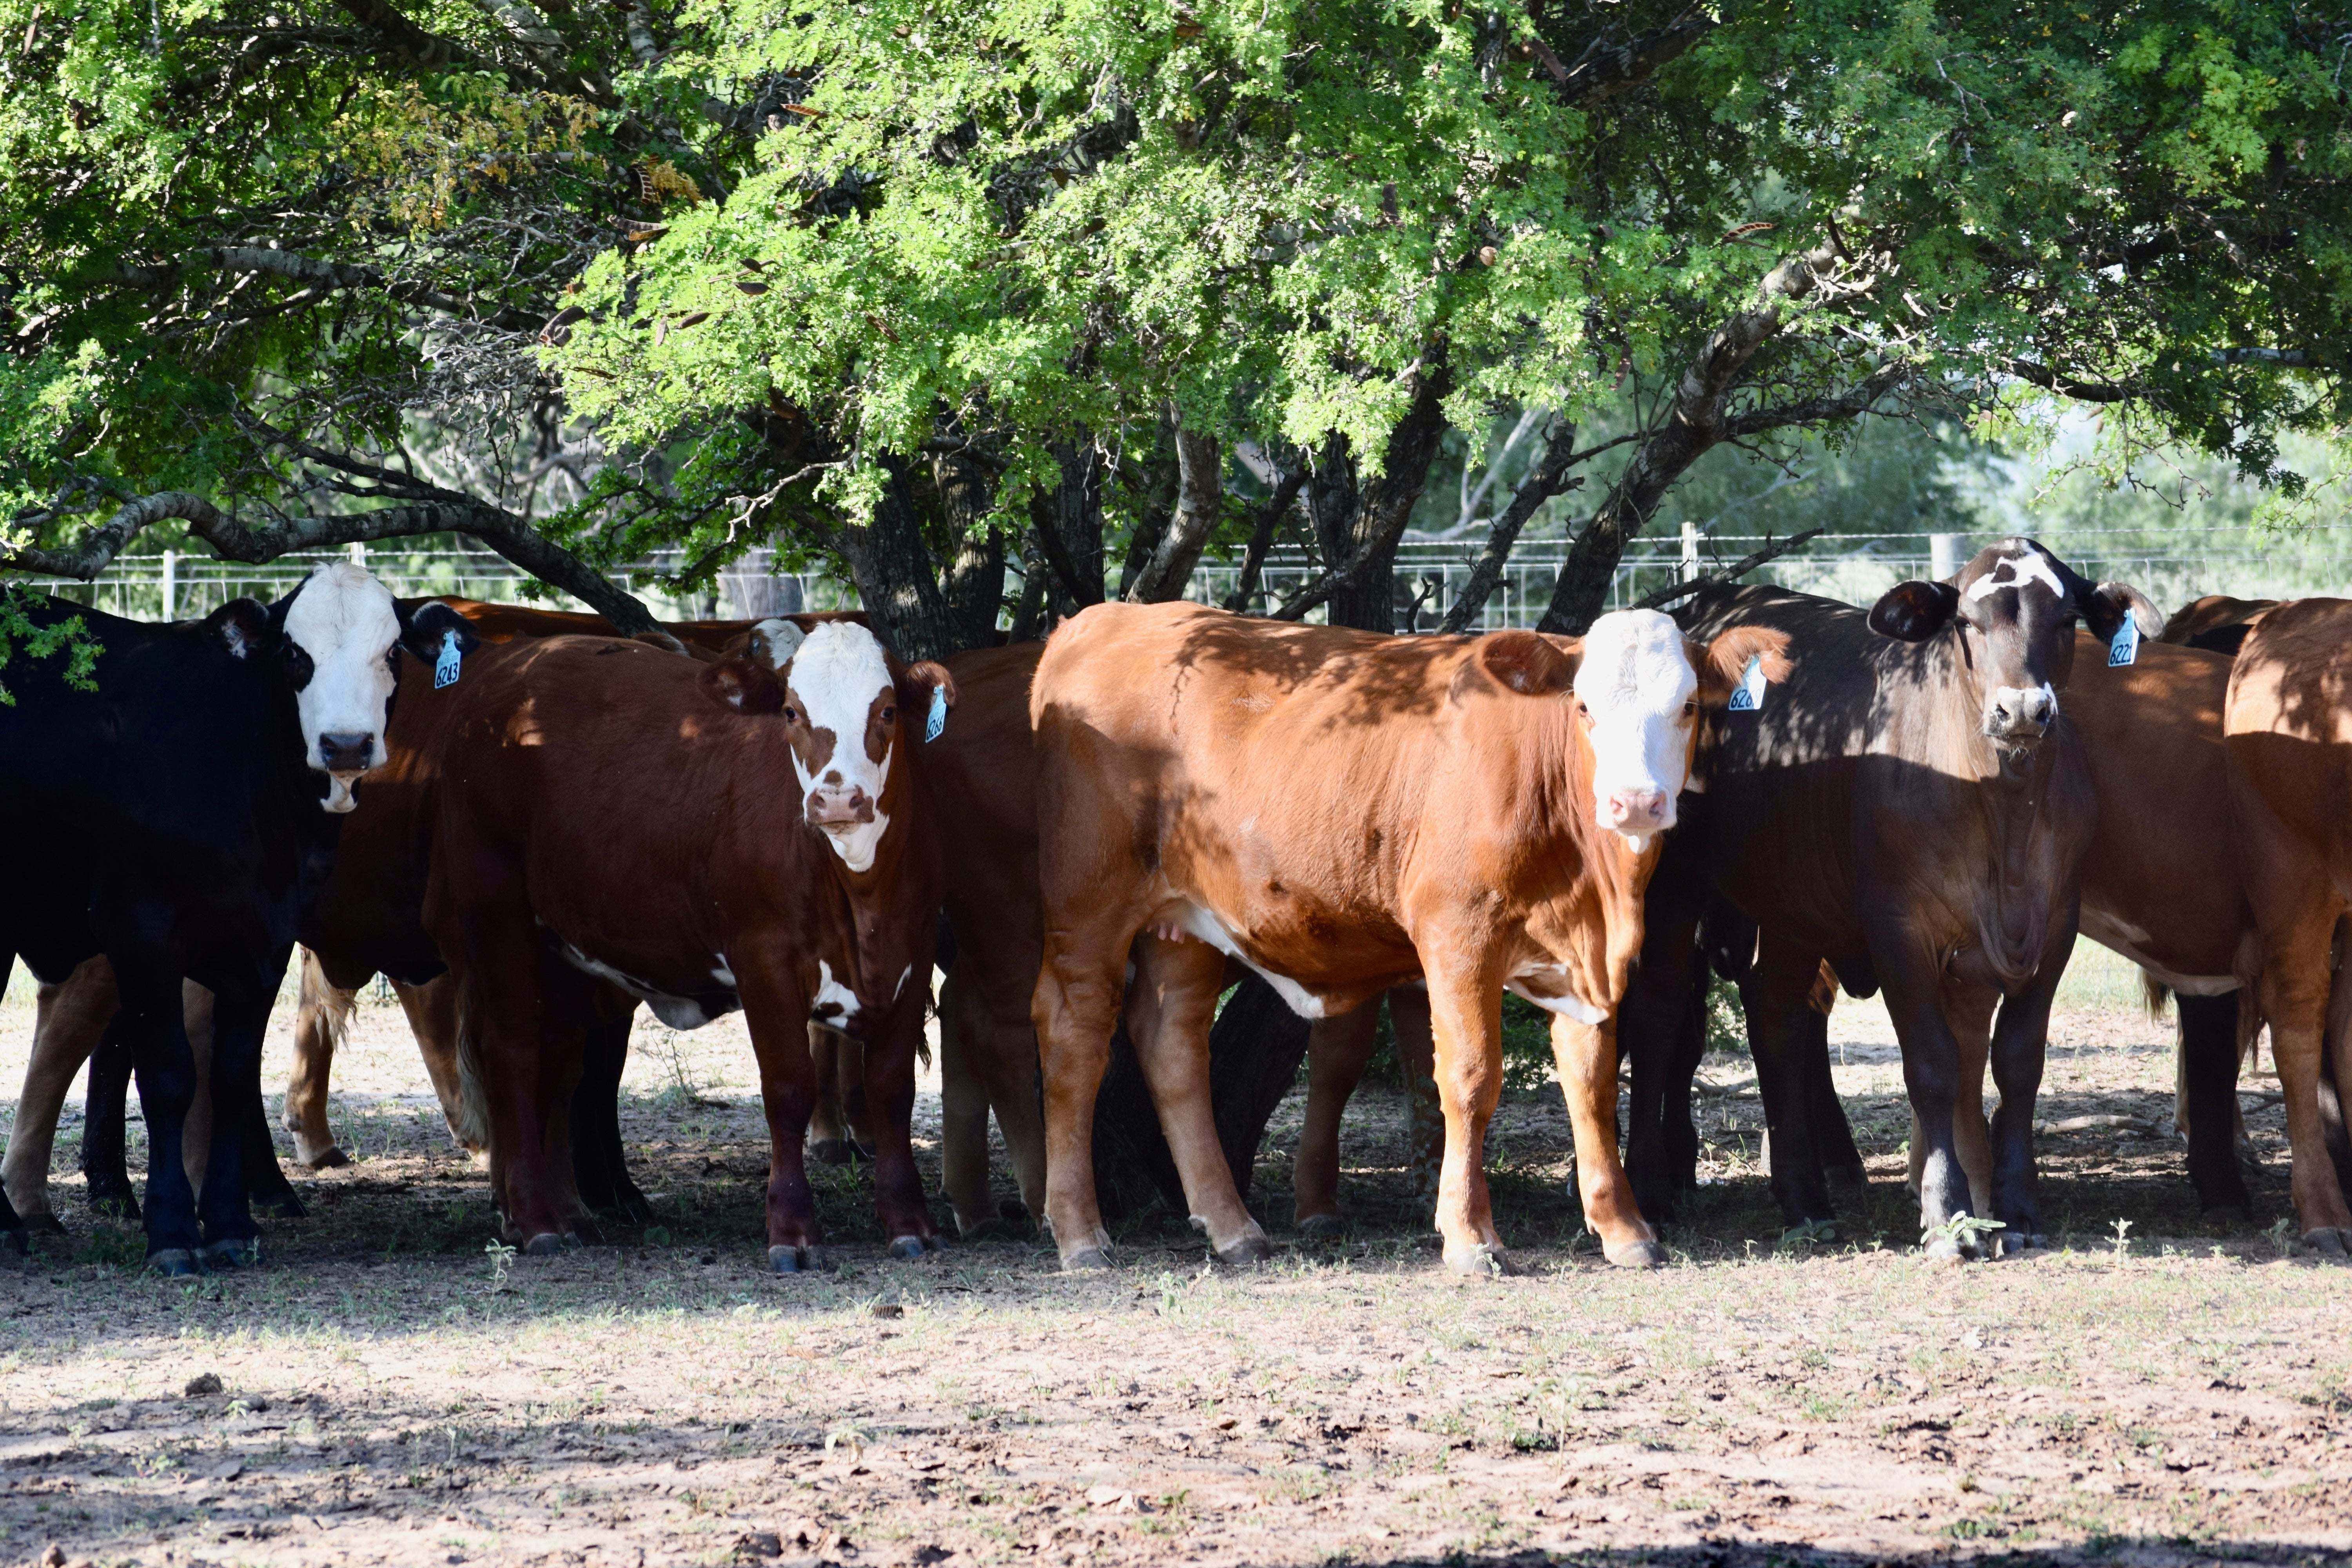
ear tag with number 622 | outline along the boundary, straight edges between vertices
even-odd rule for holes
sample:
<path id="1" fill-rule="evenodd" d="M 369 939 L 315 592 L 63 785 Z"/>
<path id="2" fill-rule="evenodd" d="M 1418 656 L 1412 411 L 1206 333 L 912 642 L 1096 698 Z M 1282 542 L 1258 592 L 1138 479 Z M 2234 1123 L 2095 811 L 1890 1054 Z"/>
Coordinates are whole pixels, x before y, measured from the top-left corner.
<path id="1" fill-rule="evenodd" d="M 2135 616 L 2126 611 L 2120 627 L 2110 639 L 2107 664 L 2111 668 L 2135 665 L 2141 637 Z"/>
<path id="2" fill-rule="evenodd" d="M 926 742 L 935 742 L 943 732 L 948 714 L 948 702 L 944 687 L 933 686 L 924 737 Z"/>
<path id="3" fill-rule="evenodd" d="M 1760 655 L 1751 656 L 1739 682 L 1731 694 L 1727 705 L 1728 711 L 1757 711 L 1760 709 L 1768 682 L 1761 668 Z"/>
<path id="4" fill-rule="evenodd" d="M 435 689 L 440 689 L 457 682 L 459 679 L 462 655 L 457 644 L 457 633 L 454 630 L 445 631 L 443 645 L 435 665 Z"/>

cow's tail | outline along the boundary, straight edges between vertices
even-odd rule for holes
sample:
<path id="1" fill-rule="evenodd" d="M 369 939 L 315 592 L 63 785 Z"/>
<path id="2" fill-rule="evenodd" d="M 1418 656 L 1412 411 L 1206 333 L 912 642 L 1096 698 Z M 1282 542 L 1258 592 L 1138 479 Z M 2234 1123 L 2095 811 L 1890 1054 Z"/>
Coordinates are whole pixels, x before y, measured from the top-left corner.
<path id="1" fill-rule="evenodd" d="M 457 1113 L 451 1120 L 451 1131 L 462 1147 L 478 1152 L 488 1150 L 489 1114 L 484 1077 L 476 1034 L 462 1016 L 457 1033 L 456 1059 L 458 1090 Z"/>
<path id="2" fill-rule="evenodd" d="M 1834 970 L 1825 959 L 1821 964 L 1808 995 L 1808 1005 L 1811 1011 L 1826 1018 L 1832 1016 L 1840 984 Z"/>
<path id="3" fill-rule="evenodd" d="M 2138 972 L 2141 984 L 2143 1006 L 2147 1016 L 2158 1020 L 2164 1016 L 2172 994 L 2170 988 L 2145 968 Z"/>

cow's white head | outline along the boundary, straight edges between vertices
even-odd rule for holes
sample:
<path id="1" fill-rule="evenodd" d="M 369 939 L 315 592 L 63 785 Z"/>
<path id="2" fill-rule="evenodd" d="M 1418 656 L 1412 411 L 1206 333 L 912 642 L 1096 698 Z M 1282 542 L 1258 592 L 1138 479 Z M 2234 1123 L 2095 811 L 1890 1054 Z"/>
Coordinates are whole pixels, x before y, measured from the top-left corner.
<path id="1" fill-rule="evenodd" d="M 412 615 L 403 612 L 383 584 L 358 564 L 340 561 L 316 568 L 289 595 L 265 610 L 247 600 L 226 606 L 206 622 L 236 658 L 278 659 L 293 695 L 306 765 L 328 778 L 323 808 L 337 815 L 355 808 L 354 784 L 386 757 L 386 731 L 403 650 L 430 664 L 441 651 L 446 636 L 456 636 L 461 653 L 478 645 L 466 620 L 446 605 L 429 603 Z"/>
<path id="2" fill-rule="evenodd" d="M 871 868 L 890 819 L 883 805 L 898 749 L 922 734 L 934 689 L 951 706 L 955 689 L 944 668 L 922 662 L 896 674 L 878 639 L 866 627 L 849 622 L 824 622 L 799 642 L 782 669 L 782 716 L 787 726 L 806 820 L 822 831 L 849 869 L 862 872 Z"/>
<path id="3" fill-rule="evenodd" d="M 1601 616 L 1580 643 L 1562 643 L 1525 632 L 1501 632 L 1481 639 L 1481 660 L 1490 674 L 1513 689 L 1534 697 L 1564 690 L 1570 696 L 1591 769 L 1594 822 L 1601 830 L 1617 833 L 1637 855 L 1676 820 L 1676 799 L 1689 780 L 1700 706 L 1725 702 L 1752 658 L 1761 658 L 1768 680 L 1786 677 L 1785 637 L 1756 628 L 1739 628 L 1705 647 L 1692 642 L 1671 618 L 1655 610 L 1627 610 Z"/>

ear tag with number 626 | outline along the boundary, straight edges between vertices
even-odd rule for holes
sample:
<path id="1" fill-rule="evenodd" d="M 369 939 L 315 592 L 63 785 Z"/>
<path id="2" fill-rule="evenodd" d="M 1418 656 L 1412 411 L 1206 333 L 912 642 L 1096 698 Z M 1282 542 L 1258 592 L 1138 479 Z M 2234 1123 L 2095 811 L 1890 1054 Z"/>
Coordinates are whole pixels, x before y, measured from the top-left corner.
<path id="1" fill-rule="evenodd" d="M 924 737 L 926 742 L 935 742 L 943 732 L 948 714 L 948 702 L 944 687 L 933 686 Z"/>
<path id="2" fill-rule="evenodd" d="M 459 679 L 462 655 L 457 644 L 457 633 L 454 630 L 445 631 L 443 645 L 435 665 L 435 689 L 438 689 L 456 683 Z"/>
<path id="3" fill-rule="evenodd" d="M 2107 664 L 2111 668 L 2135 665 L 2141 638 L 2136 617 L 2126 611 L 2120 627 L 2110 639 Z"/>
<path id="4" fill-rule="evenodd" d="M 1727 705 L 1728 711 L 1757 711 L 1760 709 L 1768 683 L 1761 668 L 1760 655 L 1751 656 L 1739 682 L 1731 694 Z"/>

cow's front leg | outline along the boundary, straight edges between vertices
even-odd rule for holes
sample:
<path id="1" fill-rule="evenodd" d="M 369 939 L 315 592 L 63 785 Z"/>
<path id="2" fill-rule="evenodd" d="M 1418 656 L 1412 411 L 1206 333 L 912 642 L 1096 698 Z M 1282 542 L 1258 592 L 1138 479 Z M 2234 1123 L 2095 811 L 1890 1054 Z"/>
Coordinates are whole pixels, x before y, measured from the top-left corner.
<path id="1" fill-rule="evenodd" d="M 810 1052 L 809 989 L 800 979 L 794 961 L 785 954 L 747 963 L 743 955 L 729 954 L 730 966 L 739 976 L 739 990 L 760 1071 L 763 1109 L 771 1139 L 771 1173 L 764 1199 L 769 1267 L 782 1274 L 823 1267 L 814 1202 L 806 1173 L 806 1134 L 817 1095 L 817 1074 Z"/>
<path id="2" fill-rule="evenodd" d="M 165 1274 L 186 1277 L 201 1271 L 196 1195 L 183 1163 L 183 1130 L 196 1088 L 196 1069 L 184 1026 L 180 974 L 167 958 L 127 958 L 117 952 L 115 967 L 122 1001 L 98 1055 L 119 1044 L 131 1055 L 148 1133 L 149 1152 L 144 1219 L 150 1264 Z"/>
<path id="3" fill-rule="evenodd" d="M 293 1065 L 284 1097 L 282 1122 L 294 1139 L 296 1161 L 311 1171 L 347 1165 L 350 1158 L 335 1143 L 327 1115 L 333 1057 L 348 1029 L 356 994 L 331 984 L 317 956 L 305 948 L 301 952 L 293 1046 Z"/>
<path id="4" fill-rule="evenodd" d="M 1434 1215 L 1447 1268 L 1460 1274 L 1493 1274 L 1507 1270 L 1507 1254 L 1492 1222 L 1490 1199 L 1483 1171 L 1483 1140 L 1499 1097 L 1501 1079 L 1501 988 L 1489 962 L 1433 963 L 1426 947 L 1423 953 L 1430 999 L 1433 1045 L 1433 1072 L 1445 1124 L 1445 1148 Z M 1610 1141 L 1615 1143 L 1612 1099 Z"/>
<path id="5" fill-rule="evenodd" d="M 1567 1099 L 1574 1133 L 1580 1192 L 1586 1225 L 1601 1240 L 1606 1260 L 1620 1267 L 1653 1268 L 1665 1262 L 1665 1254 L 1634 1199 L 1632 1185 L 1619 1162 L 1617 1145 L 1618 1050 L 1612 1018 L 1588 1025 L 1561 1013 L 1553 1016 L 1550 1030 L 1557 1068 Z"/>
<path id="6" fill-rule="evenodd" d="M 2244 1221 L 2254 1212 L 2236 1153 L 2237 1091 L 2240 1070 L 2239 1038 L 2241 999 L 2252 1000 L 2242 988 L 2214 996 L 2175 995 L 2179 1037 L 2179 1121 L 2187 1136 L 2189 1170 L 2202 1210 L 2212 1218 Z"/>
<path id="7" fill-rule="evenodd" d="M 249 1205 L 247 1121 L 260 1109 L 260 1061 L 270 1006 L 284 963 L 275 973 L 253 977 L 252 984 L 212 995 L 205 1025 L 210 1037 L 208 1072 L 212 1103 L 221 1110 L 204 1161 L 197 1205 L 205 1240 L 202 1255 L 208 1265 L 218 1268 L 247 1266 L 258 1260 L 257 1230 Z M 184 998 L 184 1018 L 190 1014 Z"/>
<path id="8" fill-rule="evenodd" d="M 1210 1086 L 1210 1032 L 1225 969 L 1223 956 L 1202 942 L 1166 940 L 1148 933 L 1137 942 L 1138 968 L 1127 1007 L 1129 1037 L 1184 1190 L 1191 1220 L 1205 1233 L 1219 1261 L 1236 1266 L 1255 1264 L 1272 1256 L 1272 1245 L 1240 1198 L 1216 1129 Z"/>
<path id="9" fill-rule="evenodd" d="M 1959 1102 L 1962 1064 L 1959 1044 L 1946 1013 L 1944 978 L 1930 952 L 1898 929 L 1873 946 L 1873 960 L 1883 979 L 1885 1003 L 1898 1037 L 1917 1135 L 1916 1142 L 1923 1245 L 1931 1258 L 1952 1259 L 1982 1256 L 1986 1248 L 1975 1232 L 1954 1222 L 1975 1215 L 1967 1177 L 1955 1140 L 1956 1110 Z"/>
<path id="10" fill-rule="evenodd" d="M 2049 1246 L 2039 1201 L 2032 1128 L 2045 1058 L 2049 1012 L 2073 942 L 2074 921 L 2069 921 L 2063 940 L 2055 942 L 2028 986 L 2001 1002 L 1990 1039 L 1990 1067 L 2000 1102 L 1991 1121 L 1991 1215 L 2005 1227 L 1994 1239 L 1994 1255 Z"/>
<path id="11" fill-rule="evenodd" d="M 911 1151 L 910 1132 L 917 1056 L 922 1041 L 930 968 L 927 955 L 919 961 L 921 979 L 909 973 L 885 1021 L 866 1038 L 843 1040 L 842 1066 L 858 1068 L 856 1083 L 844 1079 L 845 1104 L 859 1106 L 870 1148 L 877 1214 L 892 1256 L 912 1259 L 939 1247 L 940 1243 Z M 856 1137 L 857 1120 L 845 1117 L 845 1131 Z"/>
<path id="12" fill-rule="evenodd" d="M 1093 1176 L 1093 1125 L 1095 1107 L 1109 1060 L 1110 1040 L 1122 1008 L 1126 959 L 1141 917 L 1133 910 L 1116 910 L 1098 915 L 1080 929 L 1056 931 L 1051 925 L 1032 1005 L 1042 1076 L 1047 1162 L 1045 1214 L 1065 1270 L 1108 1268 L 1110 1238 L 1102 1223 Z"/>

